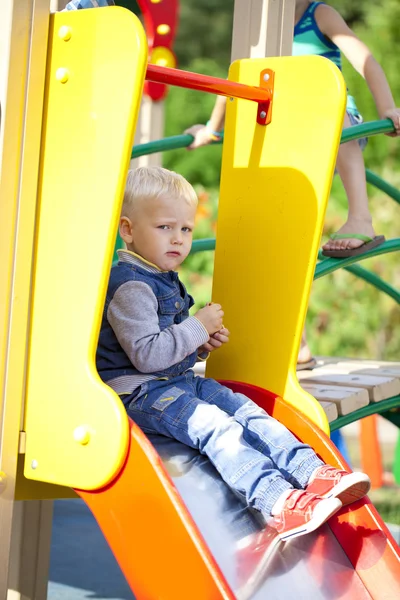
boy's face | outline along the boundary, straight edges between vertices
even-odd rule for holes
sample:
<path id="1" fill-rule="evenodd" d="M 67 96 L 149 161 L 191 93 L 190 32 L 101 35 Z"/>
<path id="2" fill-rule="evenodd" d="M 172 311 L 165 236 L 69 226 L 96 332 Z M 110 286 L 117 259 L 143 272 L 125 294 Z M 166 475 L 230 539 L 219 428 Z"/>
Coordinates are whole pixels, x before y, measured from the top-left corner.
<path id="1" fill-rule="evenodd" d="M 182 198 L 171 198 L 167 197 L 141 201 L 134 208 L 129 217 L 121 217 L 120 226 L 120 234 L 128 249 L 134 252 L 164 271 L 175 270 L 184 260 L 190 252 L 196 213 L 196 207 L 188 203 Z"/>

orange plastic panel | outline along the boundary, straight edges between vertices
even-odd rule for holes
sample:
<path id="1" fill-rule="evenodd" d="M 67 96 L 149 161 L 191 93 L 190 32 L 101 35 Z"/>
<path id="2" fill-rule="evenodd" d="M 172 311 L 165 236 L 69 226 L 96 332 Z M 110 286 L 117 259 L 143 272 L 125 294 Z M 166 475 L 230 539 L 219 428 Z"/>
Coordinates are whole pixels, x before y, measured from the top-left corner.
<path id="1" fill-rule="evenodd" d="M 164 468 L 160 458 L 148 440 L 136 425 L 130 422 L 130 445 L 127 459 L 122 470 L 112 483 L 97 491 L 75 490 L 86 502 L 96 518 L 137 600 L 234 600 L 234 596 L 209 552 L 192 519 Z"/>
<path id="2" fill-rule="evenodd" d="M 378 415 L 372 415 L 365 418 L 360 421 L 360 436 L 361 458 L 361 463 L 363 471 L 369 475 L 373 489 L 380 488 L 383 484 L 383 470 L 381 450 L 378 435 Z"/>

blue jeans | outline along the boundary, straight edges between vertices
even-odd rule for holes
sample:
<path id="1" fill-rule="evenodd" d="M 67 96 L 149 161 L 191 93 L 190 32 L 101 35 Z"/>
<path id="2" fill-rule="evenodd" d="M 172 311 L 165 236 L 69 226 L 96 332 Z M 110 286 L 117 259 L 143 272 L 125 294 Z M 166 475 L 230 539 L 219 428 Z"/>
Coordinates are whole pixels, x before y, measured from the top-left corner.
<path id="1" fill-rule="evenodd" d="M 262 512 L 267 519 L 270 515 L 272 507 L 283 492 L 294 487 L 301 488 L 306 486 L 313 471 L 324 464 L 309 446 L 302 443 L 285 427 L 243 394 L 235 393 L 211 379 L 196 377 L 191 370 L 180 376 L 169 380 L 151 380 L 123 399 L 128 415 L 147 434 L 161 434 L 175 439 L 205 454 L 232 490 L 249 506 Z"/>

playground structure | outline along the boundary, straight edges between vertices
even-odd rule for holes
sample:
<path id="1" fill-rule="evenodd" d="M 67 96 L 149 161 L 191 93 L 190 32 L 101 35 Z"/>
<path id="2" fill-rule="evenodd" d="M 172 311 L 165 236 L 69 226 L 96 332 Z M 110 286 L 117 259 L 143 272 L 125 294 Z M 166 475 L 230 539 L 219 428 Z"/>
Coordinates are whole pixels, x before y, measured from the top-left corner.
<path id="1" fill-rule="evenodd" d="M 0 595 L 6 597 L 15 500 L 64 497 L 74 488 L 91 508 L 137 598 L 227 598 L 262 597 L 276 581 L 289 596 L 301 580 L 302 551 L 305 547 L 318 572 L 313 581 L 329 578 L 319 597 L 329 597 L 336 584 L 352 598 L 378 597 L 384 584 L 387 597 L 399 595 L 399 555 L 395 543 L 368 499 L 340 513 L 323 530 L 292 550 L 289 559 L 272 577 L 247 588 L 237 577 L 235 515 L 239 509 L 222 486 L 222 494 L 230 506 L 225 511 L 215 493 L 204 494 L 204 487 L 221 487 L 214 473 L 197 474 L 197 457 L 180 448 L 181 470 L 170 479 L 167 467 L 177 448 L 163 440 L 152 440 L 159 453 L 127 418 L 116 395 L 100 382 L 93 364 L 101 310 L 113 248 L 124 181 L 146 69 L 146 40 L 140 24 L 129 12 L 114 8 L 48 16 L 45 2 L 25 2 L 12 12 L 10 35 L 20 32 L 10 45 L 11 58 L 27 65 L 25 87 L 10 70 L 2 116 L 1 237 L 3 262 L 0 271 L 2 413 L 0 523 L 2 542 L 0 554 Z M 234 341 L 224 355 L 213 357 L 209 373 L 250 396 L 316 449 L 325 461 L 342 467 L 342 459 L 325 435 L 329 430 L 326 414 L 319 404 L 299 386 L 295 374 L 296 357 L 308 300 L 341 129 L 345 95 L 343 82 L 336 68 L 319 58 L 240 60 L 231 66 L 229 79 L 246 87 L 214 80 L 214 85 L 234 98 L 228 107 L 222 174 L 214 295 L 224 306 Z M 264 301 L 250 345 L 247 333 L 253 316 L 242 309 L 259 293 Z M 305 232 L 301 250 L 289 244 L 284 253 L 277 242 L 284 231 L 293 242 L 300 223 Z M 248 268 L 247 253 L 260 258 L 265 278 Z M 291 154 L 283 141 L 289 133 L 286 114 L 291 109 L 296 126 L 290 125 Z M 304 85 L 303 97 L 293 106 L 289 90 Z M 274 222 L 274 235 L 267 241 L 261 231 L 265 222 Z M 323 84 L 329 100 L 316 105 L 317 89 Z M 212 510 L 212 528 L 218 530 L 218 547 L 206 522 Z M 267 205 L 257 201 L 266 185 L 271 199 Z M 266 126 L 265 104 L 272 104 L 271 121 Z M 235 269 L 242 273 L 240 288 L 232 276 Z M 239 94 L 252 92 L 254 101 L 238 99 Z M 313 142 L 306 151 L 303 146 L 306 133 Z M 248 531 L 257 532 L 257 526 L 249 517 Z M 203 495 L 196 488 L 196 481 L 203 481 Z M 238 241 L 246 247 L 246 253 L 238 253 Z M 152 567 L 159 556 L 157 579 Z M 207 494 L 209 511 L 201 512 Z M 160 70 L 169 81 L 174 73 Z M 156 78 L 158 72 L 149 68 L 148 75 Z M 212 82 L 199 78 L 209 90 Z"/>

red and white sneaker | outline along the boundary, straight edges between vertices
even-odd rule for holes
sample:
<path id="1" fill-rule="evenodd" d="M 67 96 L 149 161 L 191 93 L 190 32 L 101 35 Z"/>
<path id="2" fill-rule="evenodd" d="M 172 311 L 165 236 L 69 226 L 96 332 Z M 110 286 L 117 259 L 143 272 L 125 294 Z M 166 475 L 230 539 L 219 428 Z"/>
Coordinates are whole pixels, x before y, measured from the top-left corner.
<path id="1" fill-rule="evenodd" d="M 350 473 L 325 464 L 319 468 L 315 473 L 306 488 L 307 492 L 316 494 L 324 498 L 338 498 L 344 506 L 354 502 L 360 499 L 366 495 L 370 489 L 371 483 L 368 475 L 360 472 L 354 472 Z"/>
<path id="2" fill-rule="evenodd" d="M 280 547 L 282 543 L 291 539 L 314 531 L 324 523 L 343 506 L 337 498 L 323 499 L 304 490 L 297 489 L 290 492 L 279 515 L 269 518 L 264 529 L 249 536 L 237 543 L 236 554 L 238 565 L 238 587 L 235 591 L 235 595 L 238 600 L 247 600 L 253 596 L 267 575 L 270 562 L 274 554 Z"/>
<path id="3" fill-rule="evenodd" d="M 295 537 L 309 533 L 317 529 L 342 507 L 341 501 L 337 498 L 322 498 L 308 491 L 295 489 L 290 493 L 285 502 L 282 510 L 279 514 L 268 521 L 268 525 L 277 528 L 281 541 L 286 541 Z"/>

